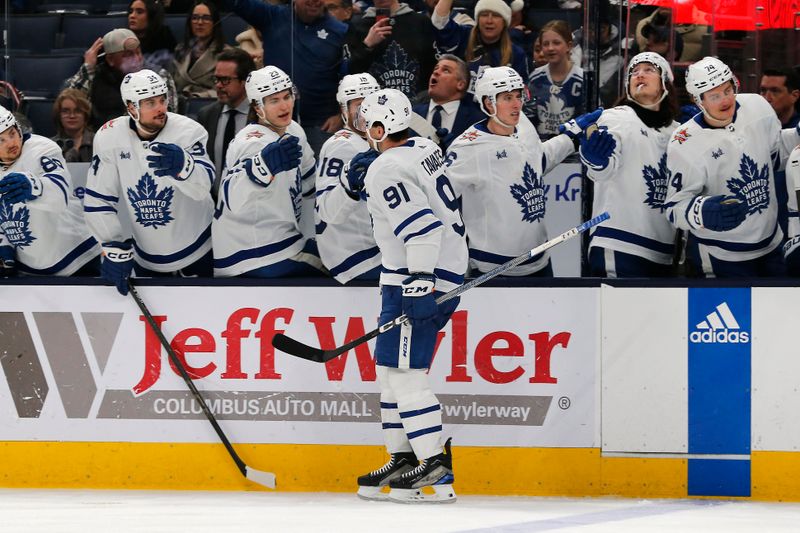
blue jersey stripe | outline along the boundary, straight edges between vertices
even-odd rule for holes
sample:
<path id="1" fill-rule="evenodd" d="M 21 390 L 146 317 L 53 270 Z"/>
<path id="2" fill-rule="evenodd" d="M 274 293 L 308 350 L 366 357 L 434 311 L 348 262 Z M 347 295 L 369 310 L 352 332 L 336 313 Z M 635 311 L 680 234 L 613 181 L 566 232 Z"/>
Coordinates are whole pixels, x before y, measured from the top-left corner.
<path id="1" fill-rule="evenodd" d="M 105 195 L 99 193 L 89 188 L 85 188 L 85 194 L 91 197 L 98 199 L 116 203 L 119 201 L 119 198 L 115 196 Z"/>
<path id="2" fill-rule="evenodd" d="M 432 211 L 429 209 L 422 209 L 407 218 L 397 226 L 394 230 L 394 235 L 399 236 L 402 230 L 419 218 L 428 214 L 433 215 Z"/>
<path id="3" fill-rule="evenodd" d="M 199 237 L 196 241 L 184 249 L 171 254 L 161 255 L 148 253 L 143 250 L 134 242 L 134 246 L 136 250 L 137 255 L 146 261 L 157 264 L 166 264 L 178 261 L 190 255 L 202 247 L 211 237 L 211 226 L 208 226 L 204 232 Z"/>
<path id="4" fill-rule="evenodd" d="M 416 431 L 411 432 L 406 435 L 409 440 L 421 436 L 428 434 L 442 431 L 442 425 L 437 425 L 439 426 L 434 426 Z"/>
<path id="5" fill-rule="evenodd" d="M 403 240 L 405 244 L 410 240 L 428 233 L 439 227 L 442 227 L 443 225 L 440 221 L 436 220 L 436 221 L 432 223 L 424 228 L 414 233 L 408 234 Z"/>
<path id="6" fill-rule="evenodd" d="M 23 272 L 39 275 L 52 275 L 57 273 L 65 268 L 71 263 L 88 251 L 98 243 L 93 237 L 89 237 L 54 265 L 48 268 L 42 269 L 35 269 L 21 263 L 18 263 L 19 270 Z"/>
<path id="7" fill-rule="evenodd" d="M 437 278 L 459 285 L 463 283 L 464 279 L 464 274 L 458 274 L 442 269 L 434 269 L 434 273 Z M 382 272 L 393 274 L 405 275 L 408 276 L 410 274 L 407 268 L 403 268 L 394 270 L 382 268 Z"/>
<path id="8" fill-rule="evenodd" d="M 626 231 L 620 229 L 603 226 L 597 226 L 592 236 L 597 237 L 609 238 L 643 247 L 664 254 L 673 254 L 674 250 L 674 243 L 665 243 L 639 235 Z"/>
<path id="9" fill-rule="evenodd" d="M 742 243 L 730 242 L 713 239 L 701 238 L 694 234 L 692 235 L 698 242 L 707 246 L 714 246 L 732 252 L 744 252 L 757 251 L 762 249 L 769 245 L 773 240 L 778 229 L 777 223 L 771 235 L 761 241 L 754 243 Z"/>
<path id="10" fill-rule="evenodd" d="M 109 206 L 94 207 L 85 205 L 84 208 L 84 212 L 105 212 L 103 211 L 117 213 L 117 209 L 113 207 Z"/>
<path id="11" fill-rule="evenodd" d="M 515 257 L 501 255 L 472 248 L 469 248 L 469 255 L 473 260 L 500 265 L 501 265 L 515 259 Z M 540 260 L 544 256 L 544 252 L 542 252 L 521 263 L 521 265 L 527 265 L 532 264 Z"/>
<path id="12" fill-rule="evenodd" d="M 440 404 L 436 404 L 431 406 L 424 408 L 416 410 L 400 412 L 400 418 L 405 419 L 414 417 L 419 416 L 433 412 L 442 410 Z"/>
<path id="13" fill-rule="evenodd" d="M 397 409 L 398 405 L 397 403 L 381 402 L 380 403 L 380 408 L 383 409 Z"/>
<path id="14" fill-rule="evenodd" d="M 382 429 L 403 429 L 403 427 L 402 423 L 382 423 Z"/>
<path id="15" fill-rule="evenodd" d="M 374 257 L 380 253 L 380 249 L 376 246 L 374 247 L 360 251 L 352 255 L 338 265 L 330 269 L 330 273 L 334 277 L 365 261 Z"/>
<path id="16" fill-rule="evenodd" d="M 302 234 L 298 234 L 278 242 L 251 249 L 242 250 L 224 258 L 214 259 L 214 268 L 220 269 L 229 267 L 246 260 L 261 257 L 265 257 L 279 252 L 289 247 L 302 238 Z"/>

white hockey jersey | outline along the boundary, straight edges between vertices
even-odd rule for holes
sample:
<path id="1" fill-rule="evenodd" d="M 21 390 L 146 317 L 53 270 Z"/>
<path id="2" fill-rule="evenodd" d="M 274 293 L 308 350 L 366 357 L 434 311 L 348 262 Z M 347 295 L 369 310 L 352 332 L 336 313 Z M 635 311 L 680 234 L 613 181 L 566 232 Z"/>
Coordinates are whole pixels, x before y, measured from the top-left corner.
<path id="1" fill-rule="evenodd" d="M 383 271 L 380 280 L 381 285 L 401 285 L 411 272 L 433 272 L 437 277 L 435 290 L 447 292 L 462 284 L 468 259 L 463 226 L 455 194 L 444 171 L 444 158 L 438 145 L 427 139 L 413 136 L 404 145 L 392 148 L 383 153 L 370 165 L 366 178 L 367 205 L 373 220 L 374 235 L 382 254 Z"/>
<path id="2" fill-rule="evenodd" d="M 119 220 L 119 209 L 124 206 L 131 220 L 136 262 L 146 268 L 158 272 L 172 272 L 193 264 L 211 249 L 211 220 L 213 212 L 213 200 L 210 192 L 215 176 L 215 170 L 205 150 L 207 133 L 200 124 L 182 115 L 168 113 L 166 125 L 153 140 L 143 141 L 137 134 L 134 123 L 127 115 L 116 118 L 103 125 L 94 137 L 94 155 L 88 177 L 84 207 L 86 219 L 92 232 L 101 243 L 125 240 L 132 236 L 124 233 Z M 177 179 L 169 176 L 157 177 L 148 165 L 147 156 L 156 154 L 148 147 L 155 142 L 176 144 L 191 154 L 195 162 L 194 170 L 184 179 Z"/>
<path id="3" fill-rule="evenodd" d="M 794 130 L 781 131 L 779 122 L 773 110 L 763 97 L 755 94 L 741 94 L 737 97 L 737 110 L 733 122 L 724 128 L 710 128 L 700 115 L 676 128 L 667 148 L 667 167 L 671 173 L 665 205 L 668 218 L 678 228 L 690 231 L 704 251 L 717 258 L 726 261 L 742 261 L 754 259 L 765 255 L 777 247 L 784 238 L 779 225 L 773 166 L 786 157 L 785 148 L 789 138 L 798 136 Z M 747 203 L 747 217 L 739 226 L 729 231 L 718 232 L 700 226 L 690 208 L 696 196 L 732 195 Z"/>
<path id="4" fill-rule="evenodd" d="M 566 135 L 560 135 L 542 143 L 533 128 L 523 130 L 510 136 L 495 135 L 487 129 L 487 119 L 470 127 L 450 145 L 447 155 L 447 175 L 461 200 L 462 212 L 467 234 L 471 267 L 486 272 L 547 241 L 547 232 L 544 219 L 546 210 L 544 175 L 574 151 L 573 143 Z M 534 273 L 547 265 L 549 254 L 545 252 L 506 272 L 507 276 L 522 276 Z"/>
<path id="5" fill-rule="evenodd" d="M 798 212 L 798 204 L 797 197 L 800 192 L 800 143 L 790 154 L 786 163 L 785 170 L 788 193 L 788 239 L 784 245 L 784 256 L 787 257 L 793 253 L 800 253 L 800 215 Z"/>
<path id="6" fill-rule="evenodd" d="M 279 139 L 278 134 L 261 124 L 250 124 L 238 132 L 230 144 L 226 156 L 227 173 L 221 181 L 218 201 L 212 226 L 214 249 L 214 276 L 231 277 L 293 257 L 302 250 L 309 235 L 303 231 L 302 216 L 313 217 L 313 211 L 306 212 L 303 208 L 303 192 L 313 190 L 315 159 L 303 130 L 296 122 L 291 122 L 286 133 L 298 137 L 302 153 L 300 166 L 296 169 L 278 173 L 267 187 L 257 184 L 248 177 L 245 160 L 252 160 L 266 145 Z M 309 224 L 313 228 L 313 218 Z"/>
<path id="7" fill-rule="evenodd" d="M 666 153 L 667 145 L 678 123 L 674 122 L 669 126 L 657 129 L 646 126 L 630 106 L 620 106 L 603 112 L 596 124 L 606 127 L 617 143 L 607 167 L 601 170 L 587 168 L 588 177 L 594 181 L 593 217 L 605 211 L 611 214 L 610 220 L 594 229 L 589 245 L 617 251 L 641 257 L 660 264 L 670 264 L 674 253 L 675 229 L 664 216 L 664 200 L 666 196 L 669 176 Z"/>
<path id="8" fill-rule="evenodd" d="M 34 176 L 42 185 L 42 195 L 25 203 L 8 203 L 0 197 L 0 246 L 13 246 L 19 272 L 40 275 L 69 276 L 100 254 L 100 247 L 87 228 L 83 216 L 81 203 L 74 193 L 70 175 L 58 145 L 50 139 L 37 135 L 26 135 L 19 158 L 11 166 L 0 168 L 0 179 L 11 173 L 21 173 Z"/>
<path id="9" fill-rule="evenodd" d="M 354 200 L 348 196 L 340 182 L 343 166 L 354 156 L 369 149 L 368 143 L 357 134 L 348 129 L 342 129 L 324 143 L 321 149 L 317 166 L 316 185 L 316 239 L 322 262 L 338 282 L 344 283 L 380 265 L 381 261 L 380 252 L 374 238 L 371 221 L 366 202 Z"/>

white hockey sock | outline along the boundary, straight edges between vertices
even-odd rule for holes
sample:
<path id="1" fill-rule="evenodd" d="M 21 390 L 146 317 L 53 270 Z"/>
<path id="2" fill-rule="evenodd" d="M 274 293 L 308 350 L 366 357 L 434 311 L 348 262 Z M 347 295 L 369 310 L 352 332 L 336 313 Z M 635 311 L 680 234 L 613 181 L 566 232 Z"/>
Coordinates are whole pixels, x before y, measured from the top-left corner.
<path id="1" fill-rule="evenodd" d="M 381 389 L 380 401 L 381 413 L 382 431 L 387 451 L 391 454 L 402 452 L 411 452 L 412 448 L 407 437 L 399 414 L 396 397 L 390 387 L 386 373 L 387 367 L 378 366 L 376 370 Z"/>
<path id="2" fill-rule="evenodd" d="M 426 370 L 408 370 L 388 369 L 387 373 L 392 390 L 397 400 L 399 415 L 408 441 L 419 459 L 424 459 L 442 453 L 442 445 L 441 441 L 442 427 L 441 406 L 429 386 Z"/>

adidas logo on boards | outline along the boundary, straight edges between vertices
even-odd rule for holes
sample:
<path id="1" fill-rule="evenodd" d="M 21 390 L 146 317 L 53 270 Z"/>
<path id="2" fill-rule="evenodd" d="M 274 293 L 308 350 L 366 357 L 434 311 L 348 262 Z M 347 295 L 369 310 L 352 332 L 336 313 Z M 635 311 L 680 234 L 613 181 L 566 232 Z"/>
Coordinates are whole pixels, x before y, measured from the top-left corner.
<path id="1" fill-rule="evenodd" d="M 750 333 L 746 331 L 742 331 L 739 324 L 728 305 L 727 302 L 722 302 L 712 312 L 707 315 L 706 319 L 697 324 L 694 331 L 690 333 L 690 341 L 694 343 L 748 343 L 750 340 Z"/>

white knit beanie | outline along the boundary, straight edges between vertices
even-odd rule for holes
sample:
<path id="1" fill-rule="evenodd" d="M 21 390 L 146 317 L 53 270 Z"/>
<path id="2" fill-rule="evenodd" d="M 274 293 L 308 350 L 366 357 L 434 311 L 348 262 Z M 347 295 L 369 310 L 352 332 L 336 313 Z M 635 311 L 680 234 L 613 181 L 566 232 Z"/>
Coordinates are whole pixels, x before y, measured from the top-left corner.
<path id="1" fill-rule="evenodd" d="M 524 6 L 524 0 L 512 0 L 510 4 L 503 0 L 479 0 L 475 6 L 474 17 L 477 22 L 480 13 L 484 11 L 491 11 L 500 15 L 504 20 L 506 24 L 506 28 L 510 27 L 512 11 L 520 11 Z"/>

